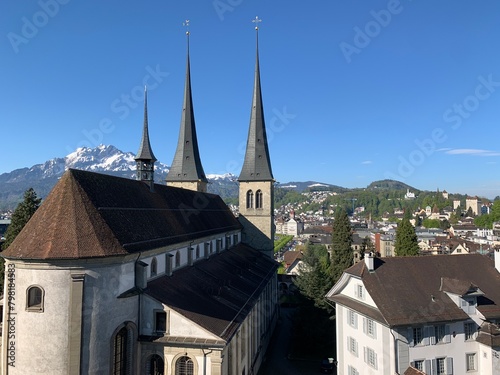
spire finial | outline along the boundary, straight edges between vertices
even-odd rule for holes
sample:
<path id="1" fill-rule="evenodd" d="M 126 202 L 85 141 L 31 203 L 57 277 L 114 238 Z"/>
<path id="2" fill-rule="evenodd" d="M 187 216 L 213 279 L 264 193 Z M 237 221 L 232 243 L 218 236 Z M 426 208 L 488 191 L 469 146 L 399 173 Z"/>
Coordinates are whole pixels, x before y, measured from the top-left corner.
<path id="1" fill-rule="evenodd" d="M 186 35 L 189 35 L 190 34 L 189 29 L 190 24 L 190 20 L 186 20 L 183 22 L 183 26 L 187 27 L 186 28 Z"/>
<path id="2" fill-rule="evenodd" d="M 252 20 L 253 23 L 255 23 L 255 30 L 258 30 L 259 29 L 258 24 L 263 21 L 257 17 L 259 16 L 256 16 L 255 19 Z"/>

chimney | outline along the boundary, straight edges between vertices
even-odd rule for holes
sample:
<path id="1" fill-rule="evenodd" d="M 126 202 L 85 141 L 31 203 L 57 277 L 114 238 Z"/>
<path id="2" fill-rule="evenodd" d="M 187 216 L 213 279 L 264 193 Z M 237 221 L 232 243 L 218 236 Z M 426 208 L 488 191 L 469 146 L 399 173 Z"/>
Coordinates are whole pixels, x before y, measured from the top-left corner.
<path id="1" fill-rule="evenodd" d="M 369 253 L 369 254 L 364 257 L 365 264 L 369 272 L 373 272 L 374 270 L 374 257 L 372 252 Z"/>
<path id="2" fill-rule="evenodd" d="M 495 267 L 499 273 L 500 271 L 500 249 L 495 249 L 494 252 L 494 259 Z"/>

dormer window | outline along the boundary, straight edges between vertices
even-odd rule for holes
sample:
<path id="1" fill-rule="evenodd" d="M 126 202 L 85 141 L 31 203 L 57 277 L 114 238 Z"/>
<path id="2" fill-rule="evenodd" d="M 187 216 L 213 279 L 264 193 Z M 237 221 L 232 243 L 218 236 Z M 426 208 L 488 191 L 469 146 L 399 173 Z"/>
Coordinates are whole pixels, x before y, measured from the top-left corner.
<path id="1" fill-rule="evenodd" d="M 467 298 L 463 298 L 461 302 L 461 307 L 463 311 L 469 314 L 476 314 L 476 298 L 472 297 L 473 298 L 469 297 Z"/>

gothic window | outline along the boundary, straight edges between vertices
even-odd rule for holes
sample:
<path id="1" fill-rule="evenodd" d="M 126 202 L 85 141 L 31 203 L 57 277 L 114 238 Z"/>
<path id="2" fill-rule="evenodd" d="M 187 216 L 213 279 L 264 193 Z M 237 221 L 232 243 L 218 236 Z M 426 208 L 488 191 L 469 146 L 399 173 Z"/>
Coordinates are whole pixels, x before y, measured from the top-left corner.
<path id="1" fill-rule="evenodd" d="M 126 359 L 128 335 L 127 328 L 123 327 L 118 332 L 115 337 L 114 342 L 114 360 L 113 375 L 119 375 L 126 374 L 127 368 L 127 363 Z"/>
<path id="2" fill-rule="evenodd" d="M 246 196 L 246 208 L 253 208 L 253 201 L 254 195 L 252 190 L 248 190 Z"/>
<path id="3" fill-rule="evenodd" d="M 180 267 L 180 251 L 178 251 L 175 256 L 175 266 L 176 268 Z"/>
<path id="4" fill-rule="evenodd" d="M 175 368 L 175 375 L 193 375 L 194 373 L 194 366 L 193 362 L 190 357 L 186 356 L 182 356 L 176 361 Z"/>
<path id="5" fill-rule="evenodd" d="M 124 375 L 132 373 L 133 369 L 133 355 L 134 335 L 132 326 L 132 322 L 121 326 L 114 336 L 112 341 L 113 347 L 113 362 L 112 375 Z"/>
<path id="6" fill-rule="evenodd" d="M 157 275 L 157 261 L 156 257 L 154 257 L 151 262 L 151 266 L 150 275 L 152 277 Z"/>
<path id="7" fill-rule="evenodd" d="M 263 207 L 262 195 L 262 191 L 261 190 L 257 190 L 256 194 L 255 203 L 255 207 L 258 208 L 258 209 Z"/>
<path id="8" fill-rule="evenodd" d="M 163 375 L 164 373 L 164 362 L 161 356 L 155 354 L 151 356 L 150 356 L 147 362 L 146 374 L 149 375 Z"/>
<path id="9" fill-rule="evenodd" d="M 30 286 L 27 290 L 27 294 L 26 309 L 29 311 L 43 312 L 44 306 L 44 292 L 42 288 L 38 286 Z"/>

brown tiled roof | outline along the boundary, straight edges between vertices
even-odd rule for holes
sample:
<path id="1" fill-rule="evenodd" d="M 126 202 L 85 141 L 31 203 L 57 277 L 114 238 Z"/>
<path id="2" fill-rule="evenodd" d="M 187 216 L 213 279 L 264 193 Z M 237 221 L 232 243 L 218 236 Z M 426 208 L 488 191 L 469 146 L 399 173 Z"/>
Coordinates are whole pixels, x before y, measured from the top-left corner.
<path id="1" fill-rule="evenodd" d="M 229 340 L 254 306 L 263 289 L 274 275 L 278 264 L 266 255 L 245 245 L 241 244 L 215 255 L 204 261 L 198 262 L 193 265 L 174 272 L 172 276 L 166 276 L 150 281 L 144 292 L 224 340 Z"/>
<path id="2" fill-rule="evenodd" d="M 500 327 L 494 323 L 484 322 L 481 326 L 478 332 L 478 337 L 477 335 L 476 341 L 493 348 L 497 348 L 500 347 Z"/>
<path id="3" fill-rule="evenodd" d="M 427 374 L 411 366 L 407 368 L 407 369 L 404 373 L 404 375 L 427 375 Z"/>
<path id="4" fill-rule="evenodd" d="M 454 278 L 442 277 L 441 280 L 441 285 L 440 290 L 446 292 L 455 294 L 461 296 L 463 296 L 468 293 L 473 292 L 478 292 L 478 287 L 468 281 Z"/>
<path id="5" fill-rule="evenodd" d="M 156 248 L 227 231 L 241 229 L 241 225 L 219 196 L 156 184 L 152 193 L 148 185 L 143 182 L 96 173 L 77 170 L 68 170 L 63 176 L 12 244 L 1 254 L 7 258 L 40 259 L 65 259 L 88 258 L 123 255 Z"/>
<path id="6" fill-rule="evenodd" d="M 286 251 L 283 255 L 283 259 L 286 265 L 289 266 L 293 263 L 298 259 L 302 259 L 302 255 L 303 255 L 301 251 Z"/>
<path id="7" fill-rule="evenodd" d="M 360 262 L 346 270 L 346 273 L 360 277 L 383 317 L 385 322 L 391 326 L 418 324 L 433 322 L 451 321 L 467 319 L 468 315 L 454 303 L 446 293 L 441 290 L 441 278 L 458 279 L 464 283 L 470 285 L 478 286 L 485 296 L 478 296 L 478 310 L 488 319 L 500 318 L 500 273 L 495 269 L 493 261 L 485 256 L 477 254 L 467 254 L 465 255 L 444 255 L 412 257 L 375 258 L 375 272 L 369 272 L 364 262 Z M 331 296 L 332 301 L 346 304 L 335 296 Z"/>

